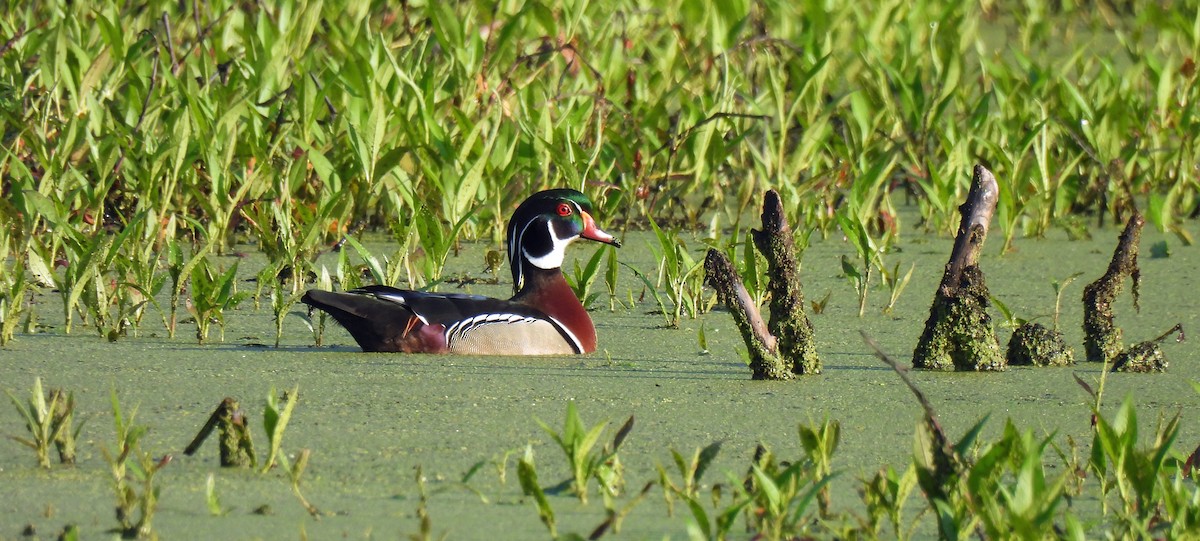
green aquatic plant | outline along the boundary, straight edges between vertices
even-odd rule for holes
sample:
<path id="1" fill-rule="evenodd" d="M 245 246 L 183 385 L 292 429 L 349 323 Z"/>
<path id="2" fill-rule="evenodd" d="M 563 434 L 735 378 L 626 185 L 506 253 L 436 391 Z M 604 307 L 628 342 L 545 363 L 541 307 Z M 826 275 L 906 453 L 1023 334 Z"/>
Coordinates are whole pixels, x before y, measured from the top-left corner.
<path id="1" fill-rule="evenodd" d="M 324 310 L 314 310 L 310 309 L 305 313 L 299 314 L 308 327 L 313 336 L 314 346 L 319 347 L 322 345 L 325 327 L 330 318 Z M 319 273 L 313 286 L 314 288 L 329 291 L 333 289 L 333 283 L 327 267 L 322 265 Z"/>
<path id="2" fill-rule="evenodd" d="M 25 295 L 30 283 L 27 278 L 25 266 L 25 258 L 23 252 L 17 252 L 14 257 L 8 257 L 4 252 L 7 244 L 0 240 L 0 273 L 0 347 L 6 345 L 14 339 L 16 330 L 26 309 Z"/>
<path id="3" fill-rule="evenodd" d="M 1084 274 L 1081 272 L 1077 272 L 1061 280 L 1052 280 L 1051 283 L 1055 293 L 1055 305 L 1053 315 L 1053 329 L 1058 330 L 1058 323 L 1061 311 L 1061 306 L 1062 298 L 1067 286 Z"/>
<path id="4" fill-rule="evenodd" d="M 292 492 L 304 509 L 314 518 L 319 518 L 321 514 L 320 510 L 308 500 L 301 490 L 301 480 L 311 457 L 311 449 L 304 448 L 299 451 L 294 462 L 288 464 L 285 456 L 280 454 L 280 460 L 287 473 Z"/>
<path id="5" fill-rule="evenodd" d="M 892 314 L 896 304 L 906 287 L 910 281 L 915 270 L 915 263 L 911 264 L 909 271 L 901 277 L 899 271 L 901 264 L 897 263 L 890 270 L 883 266 L 880 267 L 881 278 L 889 293 L 889 299 L 887 304 L 883 309 L 884 314 Z"/>
<path id="6" fill-rule="evenodd" d="M 693 319 L 710 309 L 710 305 L 704 301 L 703 278 L 703 261 L 697 261 L 690 255 L 687 247 L 677 231 L 664 232 L 653 219 L 650 224 L 658 244 L 657 248 L 651 245 L 651 250 L 658 261 L 658 279 L 654 285 L 656 290 L 663 289 L 672 306 L 667 319 L 668 326 L 677 328 L 684 313 Z"/>
<path id="7" fill-rule="evenodd" d="M 576 259 L 574 263 L 572 274 L 566 275 L 567 280 L 576 296 L 585 307 L 590 307 L 600 296 L 600 292 L 592 292 L 591 288 L 598 276 L 601 260 L 606 254 L 606 250 L 616 252 L 608 246 L 600 246 L 582 267 Z"/>
<path id="8" fill-rule="evenodd" d="M 136 246 L 137 242 L 131 242 L 134 254 L 128 254 L 118 261 L 119 272 L 124 280 L 116 285 L 120 294 L 118 299 L 117 322 L 107 335 L 110 340 L 125 333 L 131 328 L 135 336 L 139 333 L 140 328 L 148 307 L 153 306 L 163 317 L 166 323 L 166 315 L 159 303 L 158 299 L 166 284 L 168 276 L 162 271 L 160 256 L 153 243 L 145 243 L 144 248 Z"/>
<path id="9" fill-rule="evenodd" d="M 760 446 L 745 483 L 740 486 L 742 492 L 739 497 L 748 502 L 747 513 L 747 524 L 751 530 L 768 539 L 782 539 L 804 534 L 812 517 L 808 514 L 811 504 L 818 499 L 833 477 L 829 475 L 821 475 L 812 470 L 814 464 L 808 460 L 800 460 L 787 464 L 777 463 L 772 453 Z"/>
<path id="10" fill-rule="evenodd" d="M 561 433 L 538 419 L 538 424 L 555 442 L 564 454 L 571 472 L 571 477 L 566 483 L 583 504 L 587 504 L 588 486 L 593 478 L 597 481 L 602 492 L 611 495 L 618 494 L 623 481 L 622 472 L 618 455 L 619 449 L 633 427 L 634 419 L 632 415 L 615 434 L 611 443 L 600 448 L 596 447 L 608 423 L 602 422 L 590 428 L 585 426 L 573 401 L 569 400 Z"/>
<path id="11" fill-rule="evenodd" d="M 674 317 L 674 311 L 668 308 L 667 304 L 655 283 L 645 274 L 639 269 L 624 262 L 619 263 L 629 269 L 642 283 L 644 287 L 642 295 L 648 292 L 657 305 L 659 313 L 664 317 L 664 326 L 673 328 L 678 326 L 678 319 Z M 631 290 L 630 295 L 630 307 L 636 304 L 633 299 L 633 295 Z"/>
<path id="12" fill-rule="evenodd" d="M 866 516 L 860 519 L 861 527 L 867 537 L 880 538 L 883 527 L 883 519 L 887 519 L 891 526 L 891 535 L 899 541 L 911 538 L 914 530 L 919 524 L 919 516 L 906 525 L 903 511 L 912 492 L 917 486 L 917 478 L 915 466 L 910 466 L 904 470 L 903 474 L 898 474 L 892 466 L 880 469 L 870 480 L 861 480 L 860 493 L 866 509 Z"/>
<path id="13" fill-rule="evenodd" d="M 532 497 L 540 518 L 543 523 L 547 528 L 552 539 L 558 539 L 556 516 L 544 490 L 540 485 L 534 460 L 534 455 L 532 445 L 527 445 L 524 454 L 518 459 L 517 466 L 518 479 L 522 488 L 523 494 L 528 497 Z"/>
<path id="14" fill-rule="evenodd" d="M 871 237 L 865 223 L 856 219 L 856 215 L 851 212 L 839 212 L 837 216 L 839 224 L 844 234 L 854 248 L 858 258 L 857 262 L 845 255 L 841 255 L 841 265 L 842 273 L 852 285 L 858 297 L 858 314 L 860 318 L 864 316 L 872 273 L 877 266 L 876 261 L 878 250 L 874 241 Z"/>
<path id="15" fill-rule="evenodd" d="M 618 272 L 619 268 L 616 251 L 611 249 L 607 251 L 604 279 L 609 298 L 609 305 L 610 311 L 615 311 L 618 302 L 617 291 Z"/>
<path id="16" fill-rule="evenodd" d="M 966 474 L 967 499 L 982 531 L 991 538 L 1013 535 L 1026 539 L 1046 538 L 1061 535 L 1063 526 L 1058 520 L 1058 508 L 1068 503 L 1065 488 L 1068 478 L 1073 472 L 1062 472 L 1055 476 L 1047 476 L 1048 466 L 1042 461 L 1053 435 L 1036 439 L 1030 431 L 1019 431 L 1010 420 L 1006 422 L 1002 437 L 979 452 Z M 1066 519 L 1071 537 L 1082 534 L 1073 518 L 1067 515 Z"/>
<path id="17" fill-rule="evenodd" d="M 222 505 L 216 488 L 215 475 L 210 472 L 206 478 L 205 487 L 205 504 L 210 516 L 216 517 L 223 516 L 228 511 Z"/>
<path id="18" fill-rule="evenodd" d="M 75 461 L 75 442 L 82 427 L 82 422 L 78 426 L 74 422 L 75 399 L 73 393 L 65 394 L 59 389 L 50 390 L 48 399 L 43 390 L 41 378 L 37 377 L 34 382 L 29 400 L 25 403 L 18 399 L 9 391 L 5 391 L 16 409 L 20 414 L 31 437 L 10 436 L 13 440 L 34 450 L 39 467 L 49 469 L 51 465 L 50 458 L 51 445 L 56 447 L 61 464 L 72 465 Z"/>
<path id="19" fill-rule="evenodd" d="M 414 541 L 430 541 L 433 539 L 432 534 L 432 521 L 428 511 L 429 497 L 426 488 L 426 480 L 421 467 L 417 466 L 415 469 L 415 481 L 417 486 L 418 496 L 418 505 L 416 513 L 419 523 L 419 533 L 408 536 Z"/>
<path id="20" fill-rule="evenodd" d="M 372 279 L 376 284 L 389 285 L 398 283 L 406 265 L 407 257 L 403 255 L 403 249 L 397 252 L 390 258 L 384 257 L 383 262 L 358 240 L 353 237 L 348 236 L 344 238 L 346 244 L 350 245 L 361 258 Z M 344 271 L 340 273 L 339 278 L 344 287 L 349 285 L 355 287 L 361 285 L 361 280 L 356 275 L 361 273 L 348 272 Z M 349 257 L 344 258 L 342 267 L 346 268 L 349 264 Z M 356 276 L 352 279 L 346 280 L 348 276 Z M 346 254 L 344 249 L 341 254 Z"/>
<path id="21" fill-rule="evenodd" d="M 1138 438 L 1138 422 L 1131 398 L 1127 397 L 1112 418 L 1107 417 L 1099 411 L 1095 412 L 1094 440 L 1088 466 L 1100 485 L 1102 508 L 1106 514 L 1112 511 L 1115 516 L 1115 532 L 1133 537 L 1149 537 L 1159 519 L 1158 503 L 1164 500 L 1163 492 L 1172 470 L 1170 461 L 1171 447 L 1179 432 L 1181 417 L 1179 413 L 1159 423 L 1150 447 L 1142 448 Z M 1109 498 L 1116 495 L 1117 505 L 1110 507 Z"/>
<path id="22" fill-rule="evenodd" d="M 674 498 L 678 497 L 687 501 L 698 501 L 701 479 L 719 452 L 721 444 L 718 440 L 702 449 L 697 448 L 689 460 L 685 460 L 684 456 L 674 449 L 671 450 L 672 459 L 680 478 L 679 485 L 671 480 L 666 468 L 660 464 L 656 466 L 658 473 L 658 481 L 663 490 L 664 499 L 668 507 L 668 514 L 672 515 L 674 511 Z"/>
<path id="23" fill-rule="evenodd" d="M 261 471 L 265 473 L 275 466 L 280 459 L 286 460 L 286 456 L 281 453 L 282 441 L 286 429 L 299 398 L 299 386 L 295 386 L 292 390 L 284 394 L 282 408 L 274 386 L 268 393 L 263 412 L 263 427 L 268 439 L 268 453 L 266 458 L 262 463 Z M 303 467 L 299 471 L 303 473 Z"/>
<path id="24" fill-rule="evenodd" d="M 691 514 L 688 529 L 690 539 L 697 541 L 722 541 L 726 540 L 737 523 L 738 518 L 753 500 L 747 497 L 735 497 L 733 501 L 726 506 L 713 509 L 711 513 L 705 507 L 698 497 L 681 496 Z M 718 505 L 716 501 L 718 497 L 714 489 L 714 508 Z"/>
<path id="25" fill-rule="evenodd" d="M 831 497 L 829 487 L 824 481 L 834 475 L 832 467 L 832 458 L 837 449 L 841 439 L 841 426 L 839 422 L 826 419 L 819 425 L 798 425 L 800 443 L 810 466 L 805 473 L 814 486 L 822 485 L 817 494 L 817 500 L 821 516 L 828 517 L 831 513 Z"/>
<path id="26" fill-rule="evenodd" d="M 206 244 L 198 250 L 194 250 L 189 256 L 185 256 L 183 248 L 178 241 L 170 239 L 166 247 L 166 256 L 167 274 L 172 284 L 168 313 L 164 315 L 164 323 L 167 329 L 169 337 L 174 338 L 176 330 L 177 318 L 177 311 L 188 283 L 197 266 L 202 263 L 211 248 L 211 244 Z"/>
<path id="27" fill-rule="evenodd" d="M 101 450 L 109 466 L 112 484 L 116 498 L 116 516 L 119 524 L 118 531 L 125 537 L 147 538 L 153 535 L 153 519 L 156 511 L 161 488 L 155 481 L 156 474 L 171 462 L 171 454 L 155 459 L 152 454 L 141 449 L 141 440 L 148 430 L 147 426 L 134 424 L 138 408 L 134 407 L 127 415 L 122 411 L 116 390 L 112 389 L 110 396 L 115 432 L 115 447 L 111 449 L 104 445 Z"/>
<path id="28" fill-rule="evenodd" d="M 217 323 L 220 330 L 220 340 L 224 340 L 225 312 L 234 308 L 243 300 L 249 296 L 249 292 L 238 292 L 236 285 L 238 264 L 236 262 L 223 272 L 216 271 L 206 255 L 191 269 L 190 290 L 191 294 L 187 306 L 195 321 L 197 341 L 202 344 L 208 337 L 211 324 Z"/>
<path id="29" fill-rule="evenodd" d="M 68 229 L 66 234 L 53 235 L 46 244 L 39 241 L 29 244 L 45 268 L 52 269 L 57 266 L 57 259 L 60 253 L 65 266 L 62 272 L 51 272 L 55 288 L 61 296 L 64 321 L 64 331 L 69 334 L 72 329 L 75 314 L 82 311 L 86 314 L 85 296 L 93 282 L 102 279 L 101 265 L 104 255 L 110 245 L 107 235 L 99 234 L 87 238 L 83 233 Z M 86 302 L 91 303 L 91 308 L 99 308 L 94 288 L 90 288 L 93 294 Z"/>

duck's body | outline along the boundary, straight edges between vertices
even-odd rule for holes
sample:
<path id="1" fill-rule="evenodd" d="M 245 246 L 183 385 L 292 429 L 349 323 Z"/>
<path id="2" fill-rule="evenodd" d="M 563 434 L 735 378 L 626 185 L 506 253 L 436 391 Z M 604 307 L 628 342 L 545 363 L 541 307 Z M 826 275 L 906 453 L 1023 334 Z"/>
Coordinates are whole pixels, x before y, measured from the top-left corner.
<path id="1" fill-rule="evenodd" d="M 587 353 L 596 349 L 596 334 L 591 319 L 560 271 L 566 246 L 580 237 L 619 246 L 618 240 L 596 227 L 591 215 L 591 203 L 575 190 L 548 190 L 531 196 L 516 209 L 508 228 L 508 247 L 516 294 L 509 301 L 472 295 L 421 292 L 382 286 L 370 286 L 343 293 L 309 290 L 301 301 L 328 313 L 350 332 L 363 351 L 426 353 L 453 353 L 483 355 L 539 355 Z"/>

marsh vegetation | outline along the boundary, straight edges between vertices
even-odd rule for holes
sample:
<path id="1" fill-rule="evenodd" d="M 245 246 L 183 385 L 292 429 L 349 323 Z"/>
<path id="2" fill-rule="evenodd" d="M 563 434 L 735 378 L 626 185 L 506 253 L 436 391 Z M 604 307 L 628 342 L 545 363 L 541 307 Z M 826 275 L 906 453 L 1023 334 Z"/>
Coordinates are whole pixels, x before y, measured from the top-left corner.
<path id="1" fill-rule="evenodd" d="M 1099 276 L 1121 224 L 1140 211 L 1155 257 L 1144 261 L 1143 314 L 1121 307 L 1125 338 L 1146 339 L 1177 322 L 1195 326 L 1192 234 L 1200 206 L 1197 166 L 1200 23 L 1193 5 L 1077 2 L 683 2 L 431 2 L 421 5 L 311 0 L 265 3 L 148 1 L 139 3 L 46 1 L 0 9 L 0 371 L 13 399 L 0 431 L 18 440 L 0 453 L 0 478 L 23 494 L 2 522 L 107 529 L 137 537 L 201 527 L 271 537 L 305 531 L 358 534 L 415 509 L 419 536 L 512 522 L 517 532 L 553 534 L 722 537 L 750 529 L 770 537 L 843 536 L 1166 535 L 1196 526 L 1192 419 L 1195 354 L 1183 352 L 1169 376 L 1107 374 L 1108 362 L 986 375 L 987 383 L 948 374 L 913 375 L 947 426 L 940 437 L 912 397 L 856 337 L 868 328 L 887 352 L 911 351 L 946 253 L 931 245 L 953 235 L 976 161 L 994 173 L 1000 194 L 985 259 L 991 291 L 1009 322 L 1050 314 L 1070 344 L 1082 345 L 1080 303 L 1061 300 L 1062 276 Z M 579 188 L 597 203 L 596 215 L 634 250 L 585 252 L 565 268 L 578 296 L 595 311 L 604 351 L 582 359 L 460 360 L 352 355 L 322 317 L 295 308 L 306 287 L 349 289 L 365 283 L 502 294 L 508 284 L 494 285 L 504 221 L 525 195 L 557 185 Z M 779 191 L 803 269 L 824 375 L 781 385 L 750 381 L 728 321 L 703 283 L 703 249 L 725 253 L 757 305 L 770 302 L 768 265 L 752 247 L 753 209 L 768 188 Z M 216 462 L 172 460 L 223 396 L 264 396 L 275 418 L 258 478 L 212 473 Z M 306 402 L 292 415 L 269 386 L 300 382 Z M 74 470 L 50 461 L 49 449 L 71 435 L 78 456 Z M 495 480 L 478 466 L 498 456 Z M 604 425 L 635 414 L 625 430 Z"/>

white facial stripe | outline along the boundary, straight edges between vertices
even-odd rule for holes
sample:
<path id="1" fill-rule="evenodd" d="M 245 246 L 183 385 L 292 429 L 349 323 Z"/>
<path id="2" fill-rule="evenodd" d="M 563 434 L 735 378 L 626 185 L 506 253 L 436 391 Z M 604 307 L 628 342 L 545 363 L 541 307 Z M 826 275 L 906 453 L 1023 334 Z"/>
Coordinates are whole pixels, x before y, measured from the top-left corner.
<path id="1" fill-rule="evenodd" d="M 523 256 L 535 266 L 542 269 L 553 269 L 560 268 L 564 262 L 566 248 L 575 238 L 560 239 L 555 236 L 553 227 L 550 222 L 546 222 L 546 226 L 550 237 L 553 243 L 553 247 L 550 252 L 543 256 L 539 257 L 533 257 L 522 249 Z"/>
<path id="2" fill-rule="evenodd" d="M 518 253 L 517 247 L 521 245 L 526 232 L 533 221 L 525 223 L 518 234 L 509 239 L 509 244 L 508 248 L 510 256 L 510 264 L 516 277 L 514 287 L 519 290 L 523 285 L 524 278 L 521 267 L 521 262 L 513 255 Z"/>

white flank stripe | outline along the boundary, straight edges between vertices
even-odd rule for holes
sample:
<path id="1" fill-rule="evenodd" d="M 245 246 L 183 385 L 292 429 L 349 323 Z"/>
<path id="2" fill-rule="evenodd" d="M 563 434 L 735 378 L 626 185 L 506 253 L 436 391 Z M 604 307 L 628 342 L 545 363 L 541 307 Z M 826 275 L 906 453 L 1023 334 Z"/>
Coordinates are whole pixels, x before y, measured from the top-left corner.
<path id="1" fill-rule="evenodd" d="M 448 344 L 463 337 L 473 329 L 489 324 L 500 323 L 514 324 L 519 323 L 537 323 L 537 318 L 506 313 L 493 313 L 474 316 L 452 324 L 445 332 L 446 339 Z M 547 316 L 548 320 L 567 337 L 573 348 L 578 353 L 583 353 L 583 348 L 581 342 L 568 328 L 555 318 Z"/>
<path id="2" fill-rule="evenodd" d="M 577 353 L 583 353 L 583 348 L 581 342 L 568 327 L 552 316 L 547 316 L 547 318 L 567 336 L 572 344 L 573 347 Z"/>

